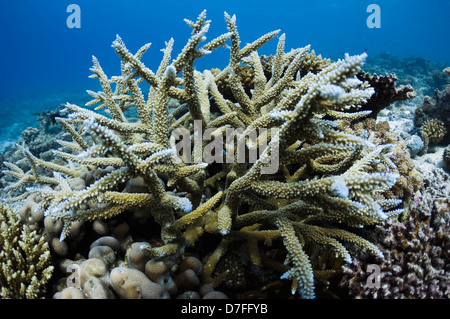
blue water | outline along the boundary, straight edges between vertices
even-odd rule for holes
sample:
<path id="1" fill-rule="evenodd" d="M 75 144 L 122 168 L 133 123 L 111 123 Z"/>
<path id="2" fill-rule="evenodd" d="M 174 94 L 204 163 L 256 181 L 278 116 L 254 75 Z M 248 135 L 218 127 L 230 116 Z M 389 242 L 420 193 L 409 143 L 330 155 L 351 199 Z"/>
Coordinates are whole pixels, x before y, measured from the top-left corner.
<path id="1" fill-rule="evenodd" d="M 171 37 L 175 39 L 174 58 L 190 36 L 190 28 L 183 22 L 184 17 L 193 20 L 205 8 L 212 23 L 208 39 L 226 32 L 226 26 L 223 16 L 224 11 L 237 15 L 237 23 L 243 45 L 267 32 L 278 29 L 286 34 L 286 49 L 302 47 L 310 43 L 315 51 L 326 57 L 342 57 L 346 51 L 351 54 L 367 52 L 369 56 L 385 50 L 399 57 L 415 56 L 450 64 L 450 44 L 448 40 L 450 0 L 425 0 L 369 0 L 322 1 L 284 0 L 269 1 L 261 0 L 194 1 L 112 0 L 8 0 L 0 3 L 0 37 L 1 41 L 0 60 L 2 64 L 0 76 L 0 108 L 4 114 L 0 119 L 0 140 L 15 138 L 21 128 L 33 124 L 34 118 L 32 113 L 54 108 L 65 101 L 85 103 L 90 98 L 85 93 L 86 89 L 99 90 L 97 80 L 89 79 L 92 55 L 97 57 L 108 76 L 119 74 L 120 62 L 111 45 L 117 33 L 121 36 L 130 50 L 134 52 L 149 41 L 153 44 L 142 60 L 151 69 L 156 70 L 162 56 L 160 50 Z M 221 67 L 227 64 L 227 50 L 221 49 L 209 56 L 201 59 L 197 64 L 198 69 Z M 370 3 L 379 4 L 381 11 L 381 28 L 368 28 L 366 21 L 370 14 L 365 10 Z M 81 12 L 81 28 L 68 28 L 66 22 L 68 15 L 67 8 L 71 3 L 79 5 Z M 269 54 L 274 52 L 277 41 L 273 41 L 260 52 Z"/>

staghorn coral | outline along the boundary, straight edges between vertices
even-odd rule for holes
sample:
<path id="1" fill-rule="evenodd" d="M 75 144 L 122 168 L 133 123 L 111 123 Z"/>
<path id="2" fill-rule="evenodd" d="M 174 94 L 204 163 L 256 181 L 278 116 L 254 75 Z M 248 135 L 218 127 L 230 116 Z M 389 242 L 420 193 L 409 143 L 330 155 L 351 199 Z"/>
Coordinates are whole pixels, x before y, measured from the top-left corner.
<path id="1" fill-rule="evenodd" d="M 325 59 L 320 55 L 317 56 L 314 50 L 306 53 L 302 60 L 297 72 L 298 76 L 304 76 L 310 72 L 316 74 L 331 63 L 330 59 Z M 242 84 L 246 93 L 250 94 L 250 90 L 254 89 L 255 72 L 251 65 L 244 64 L 237 67 Z M 217 81 L 217 88 L 224 98 L 236 103 L 236 101 L 230 87 L 229 76 L 230 70 L 226 68 L 223 70 L 224 74 L 220 76 Z M 272 71 L 281 69 L 280 65 L 274 66 L 275 56 L 269 56 L 261 55 L 259 58 L 264 75 L 268 81 L 272 81 Z M 287 64 L 290 63 L 295 56 L 295 51 L 291 51 L 290 56 L 286 56 L 283 63 Z M 280 35 L 279 50 L 284 48 L 285 35 Z M 222 71 L 219 69 L 212 69 L 213 76 L 216 76 Z M 275 71 L 274 76 L 278 77 L 283 74 Z"/>
<path id="2" fill-rule="evenodd" d="M 377 122 L 373 119 L 369 118 L 362 121 L 351 124 L 347 121 L 342 121 L 339 125 L 343 127 L 346 131 L 351 132 L 359 136 L 367 136 L 372 143 L 379 146 L 384 145 L 385 149 L 383 151 L 385 155 L 384 161 L 380 161 L 374 165 L 374 171 L 387 171 L 392 170 L 400 175 L 393 187 L 385 191 L 381 195 L 385 198 L 397 198 L 403 200 L 406 204 L 414 193 L 422 187 L 423 183 L 422 175 L 415 169 L 415 163 L 411 160 L 406 143 L 398 134 L 390 131 L 389 123 L 386 120 Z"/>
<path id="3" fill-rule="evenodd" d="M 362 249 L 381 257 L 381 251 L 366 239 L 353 233 L 350 228 L 372 225 L 401 212 L 399 199 L 383 197 L 379 195 L 393 186 L 399 176 L 389 167 L 379 171 L 374 163 L 389 160 L 383 145 L 377 146 L 365 138 L 343 131 L 333 120 L 342 117 L 360 118 L 370 112 L 357 112 L 374 94 L 374 88 L 356 77 L 367 55 L 348 56 L 335 62 L 318 63 L 322 60 L 311 53 L 309 46 L 284 53 L 285 35 L 280 35 L 270 78 L 266 77 L 258 49 L 280 33 L 274 30 L 242 48 L 235 17 L 224 13 L 228 32 L 206 43 L 206 36 L 210 23 L 204 10 L 195 21 L 186 20 L 193 33 L 177 57 L 172 59 L 173 38 L 167 42 L 162 62 L 155 73 L 140 60 L 150 45 L 145 45 L 134 54 L 127 49 L 123 40 L 118 35 L 112 46 L 122 61 L 120 76 L 108 77 L 94 56 L 91 70 L 102 86 L 103 92 L 87 91 L 94 98 L 84 107 L 66 103 L 67 118 L 56 118 L 73 139 L 59 143 L 71 151 L 53 151 L 59 162 L 39 160 L 24 146 L 19 147 L 25 158 L 19 163 L 4 163 L 10 169 L 6 172 L 19 180 L 7 189 L 17 189 L 31 182 L 48 187 L 29 186 L 24 194 L 12 200 L 21 200 L 36 194 L 41 198 L 36 209 L 62 223 L 59 239 L 70 241 L 74 223 L 110 220 L 130 211 L 140 211 L 160 227 L 150 241 L 134 241 L 132 264 L 141 269 L 144 260 L 169 260 L 175 268 L 188 250 L 201 244 L 203 236 L 212 236 L 217 246 L 204 253 L 201 282 L 217 287 L 225 279 L 225 274 L 214 275 L 215 266 L 228 251 L 244 247 L 246 257 L 252 264 L 270 267 L 292 282 L 291 291 L 303 298 L 314 298 L 316 281 L 325 282 L 341 262 L 351 262 L 351 255 Z M 221 72 L 197 71 L 193 62 L 231 41 L 229 65 Z M 109 172 L 77 189 L 70 182 L 110 167 Z M 113 263 L 112 248 L 96 248 L 92 254 L 98 257 L 105 255 Z M 244 160 L 230 147 L 236 139 L 237 145 L 244 145 Z M 223 145 L 223 135 L 229 128 L 239 132 Z M 219 86 L 227 80 L 232 100 L 223 95 Z M 125 114 L 129 108 L 135 108 L 139 120 L 130 121 Z M 273 258 L 267 256 L 266 249 L 272 245 L 281 251 Z M 151 86 L 146 98 L 139 84 L 144 81 Z M 179 149 L 178 137 L 194 149 Z M 253 77 L 251 90 L 241 75 L 245 68 L 245 78 Z M 182 275 L 196 283 L 193 269 Z M 181 103 L 174 109 L 168 107 L 171 98 Z M 262 134 L 254 140 L 249 135 L 257 130 Z M 140 187 L 126 187 L 138 180 Z M 108 110 L 105 116 L 96 111 Z M 28 168 L 20 168 L 26 160 Z"/>
<path id="4" fill-rule="evenodd" d="M 51 259 L 49 247 L 44 238 L 36 239 L 36 232 L 32 230 L 21 222 L 18 215 L 8 206 L 0 205 L 0 244 L 1 248 L 0 257 L 0 294 L 1 298 L 10 299 L 21 299 L 19 298 L 34 299 L 45 297 L 47 287 L 46 286 L 52 275 L 54 267 L 50 265 Z"/>
<path id="5" fill-rule="evenodd" d="M 343 266 L 343 275 L 340 285 L 345 288 L 351 298 L 378 299 L 450 299 L 450 279 L 449 275 L 450 267 L 449 261 L 450 245 L 448 234 L 450 230 L 449 176 L 439 169 L 435 169 L 432 173 L 425 173 L 425 187 L 414 195 L 414 200 L 410 203 L 409 212 L 404 222 L 388 220 L 377 226 L 377 230 L 373 234 L 385 256 L 384 260 L 377 260 L 367 257 L 359 259 L 355 258 L 353 264 Z M 367 267 L 371 264 L 377 264 L 380 268 L 380 288 L 367 285 L 370 273 Z"/>

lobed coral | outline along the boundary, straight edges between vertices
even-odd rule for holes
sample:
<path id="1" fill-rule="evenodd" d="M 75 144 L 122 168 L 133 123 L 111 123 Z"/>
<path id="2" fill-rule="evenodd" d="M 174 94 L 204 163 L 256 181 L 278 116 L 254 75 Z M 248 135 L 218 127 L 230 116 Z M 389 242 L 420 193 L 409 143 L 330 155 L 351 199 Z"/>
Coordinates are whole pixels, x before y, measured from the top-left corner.
<path id="1" fill-rule="evenodd" d="M 111 220 L 130 212 L 137 212 L 156 226 L 146 229 L 144 240 L 133 239 L 125 245 L 139 257 L 127 258 L 125 266 L 109 273 L 115 294 L 125 297 L 142 297 L 144 287 L 133 285 L 120 288 L 114 282 L 124 282 L 133 277 L 148 283 L 140 273 L 145 261 L 170 263 L 176 272 L 189 251 L 198 250 L 203 264 L 201 282 L 217 287 L 226 279 L 226 272 L 217 274 L 216 267 L 227 252 L 238 251 L 253 265 L 272 268 L 284 282 L 291 282 L 291 292 L 303 298 L 315 298 L 317 282 L 326 282 L 342 262 L 351 262 L 351 255 L 363 251 L 382 257 L 378 247 L 355 233 L 351 229 L 371 226 L 402 212 L 400 199 L 379 195 L 393 187 L 399 177 L 385 145 L 376 145 L 364 136 L 358 136 L 339 128 L 336 119 L 345 118 L 357 119 L 367 116 L 371 111 L 358 111 L 374 94 L 374 87 L 356 78 L 367 55 L 348 56 L 333 63 L 314 56 L 309 46 L 285 52 L 285 35 L 280 35 L 270 74 L 267 76 L 257 49 L 278 35 L 279 31 L 270 32 L 242 48 L 235 17 L 224 13 L 228 32 L 205 43 L 210 24 L 204 10 L 195 21 L 186 20 L 193 33 L 177 57 L 172 59 L 173 38 L 167 42 L 162 62 L 155 73 L 140 60 L 151 45 L 145 45 L 135 53 L 130 52 L 118 35 L 112 46 L 122 61 L 120 76 L 107 77 L 97 58 L 93 58 L 92 77 L 100 81 L 103 92 L 87 91 L 94 98 L 84 107 L 66 103 L 67 117 L 54 118 L 72 136 L 72 141 L 58 141 L 66 150 L 54 150 L 55 160 L 45 161 L 36 157 L 24 146 L 19 147 L 25 158 L 17 164 L 4 163 L 10 169 L 6 173 L 19 180 L 7 189 L 17 189 L 30 183 L 42 186 L 29 187 L 16 201 L 32 196 L 39 199 L 34 210 L 51 219 L 49 225 L 59 221 L 63 225 L 54 232 L 61 242 L 72 242 L 76 222 L 92 223 Z M 221 72 L 197 71 L 193 62 L 230 42 L 230 64 Z M 94 249 L 93 256 L 114 255 L 111 248 Z M 189 270 L 177 284 L 181 285 L 196 279 Z M 151 85 L 149 92 L 142 92 L 140 85 L 144 81 Z M 126 116 L 131 108 L 137 112 L 137 121 Z M 223 144 L 224 134 L 231 129 L 235 134 Z M 68 289 L 67 296 L 80 295 L 78 290 Z M 174 98 L 180 103 L 174 108 L 168 107 Z M 231 94 L 226 95 L 221 83 L 225 83 Z M 140 187 L 127 187 L 137 179 Z M 94 171 L 106 172 L 94 179 Z M 378 162 L 390 163 L 380 170 Z M 106 109 L 107 115 L 96 112 Z M 161 290 L 156 296 L 167 295 Z M 261 134 L 252 138 L 254 131 Z M 94 110 L 88 108 L 97 104 Z"/>
<path id="2" fill-rule="evenodd" d="M 424 99 L 423 104 L 418 107 L 417 108 L 414 115 L 414 122 L 417 127 L 421 127 L 427 120 L 437 120 L 441 122 L 445 128 L 450 127 L 450 85 L 447 85 L 442 91 L 435 90 L 433 98 L 426 96 Z M 447 134 L 443 139 L 443 143 L 449 144 L 450 140 Z"/>
<path id="3" fill-rule="evenodd" d="M 6 299 L 16 299 L 20 298 L 35 299 L 45 297 L 47 289 L 47 284 L 51 278 L 54 268 L 51 264 L 51 257 L 48 244 L 44 238 L 36 239 L 36 231 L 31 231 L 29 227 L 21 222 L 18 215 L 8 206 L 0 205 L 0 244 L 1 248 L 0 255 L 0 297 Z"/>
<path id="4" fill-rule="evenodd" d="M 437 144 L 443 140 L 447 132 L 447 130 L 443 122 L 437 119 L 431 119 L 425 121 L 420 128 L 420 131 L 424 145 L 423 149 L 419 152 L 424 155 L 427 151 L 430 143 Z"/>

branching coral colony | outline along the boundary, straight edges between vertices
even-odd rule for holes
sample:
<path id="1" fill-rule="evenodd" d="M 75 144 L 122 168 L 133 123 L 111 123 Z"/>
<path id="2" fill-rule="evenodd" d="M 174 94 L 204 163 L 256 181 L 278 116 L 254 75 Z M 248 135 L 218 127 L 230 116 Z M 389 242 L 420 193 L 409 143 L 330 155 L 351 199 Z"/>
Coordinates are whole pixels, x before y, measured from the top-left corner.
<path id="1" fill-rule="evenodd" d="M 44 213 L 64 222 L 61 241 L 69 235 L 73 221 L 90 221 L 111 218 L 127 210 L 144 206 L 161 228 L 160 239 L 164 245 L 143 245 L 139 248 L 154 259 L 181 255 L 207 233 L 222 237 L 221 242 L 206 261 L 204 274 L 211 283 L 217 284 L 221 279 L 214 276 L 214 268 L 226 251 L 238 246 L 243 247 L 252 263 L 276 268 L 283 279 L 292 280 L 292 292 L 303 298 L 315 298 L 315 282 L 326 277 L 331 270 L 324 267 L 324 259 L 331 258 L 352 262 L 350 253 L 362 248 L 381 258 L 381 253 L 375 245 L 350 231 L 354 227 L 364 227 L 400 213 L 401 200 L 380 198 L 379 194 L 393 186 L 399 175 L 391 164 L 391 171 L 374 172 L 374 163 L 390 163 L 390 145 L 373 145 L 370 136 L 360 137 L 341 131 L 333 120 L 343 118 L 351 122 L 367 116 L 368 112 L 350 112 L 367 101 L 375 90 L 355 77 L 367 55 L 348 56 L 333 63 L 316 55 L 307 47 L 284 52 L 285 34 L 280 35 L 269 76 L 264 72 L 267 67 L 256 51 L 268 41 L 278 36 L 279 31 L 269 32 L 253 42 L 241 47 L 235 16 L 225 15 L 228 32 L 206 43 L 206 38 L 210 23 L 204 10 L 195 21 L 184 20 L 192 29 L 192 35 L 178 56 L 172 60 L 173 39 L 166 43 L 163 59 L 155 74 L 140 60 L 151 44 L 145 45 L 134 54 L 127 49 L 123 40 L 118 35 L 112 46 L 121 59 L 121 75 L 108 78 L 94 56 L 91 77 L 100 80 L 103 92 L 87 91 L 94 99 L 85 106 L 98 105 L 94 111 L 67 103 L 68 117 L 56 119 L 72 136 L 73 142 L 60 141 L 73 151 L 53 151 L 59 162 L 47 162 L 37 159 L 24 147 L 20 148 L 32 168 L 26 172 L 13 163 L 4 163 L 11 169 L 6 172 L 19 180 L 8 189 L 18 188 L 30 181 L 43 186 L 26 187 L 27 192 L 15 200 L 38 194 L 42 199 L 38 206 Z M 248 150 L 253 147 L 253 141 L 247 136 L 250 129 L 275 129 L 266 134 L 267 145 L 253 162 L 210 163 L 194 161 L 195 156 L 202 154 L 207 146 L 204 141 L 195 147 L 190 159 L 183 161 L 178 155 L 174 131 L 178 128 L 188 129 L 193 142 L 197 137 L 193 122 L 201 123 L 202 134 L 209 129 L 212 137 L 220 136 L 227 128 L 242 129 L 236 140 L 244 142 Z M 230 60 L 226 69 L 200 72 L 194 68 L 195 61 L 222 46 L 228 47 L 229 40 Z M 80 176 L 81 172 L 111 166 L 109 173 L 83 189 L 77 190 L 70 187 L 70 181 Z M 137 177 L 142 178 L 149 191 L 144 193 L 122 193 L 126 181 Z M 285 248 L 282 257 L 273 258 L 265 251 L 275 244 Z M 278 170 L 271 175 L 262 171 L 269 165 L 268 158 L 277 160 Z M 133 122 L 125 116 L 126 110 L 135 107 L 139 120 Z M 139 85 L 144 81 L 151 85 L 147 98 Z M 171 97 L 179 102 L 177 109 L 169 108 L 168 103 Z M 96 111 L 107 108 L 107 116 Z"/>

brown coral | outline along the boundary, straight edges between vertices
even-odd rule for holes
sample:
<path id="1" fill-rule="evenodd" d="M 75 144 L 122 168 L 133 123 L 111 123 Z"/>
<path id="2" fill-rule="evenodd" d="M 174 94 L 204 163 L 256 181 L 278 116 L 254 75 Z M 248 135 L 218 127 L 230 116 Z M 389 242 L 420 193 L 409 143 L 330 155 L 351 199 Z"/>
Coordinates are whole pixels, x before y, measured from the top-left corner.
<path id="1" fill-rule="evenodd" d="M 402 101 L 414 98 L 417 94 L 410 85 L 403 85 L 396 87 L 397 76 L 393 74 L 379 75 L 375 74 L 371 75 L 369 72 L 360 71 L 356 76 L 362 81 L 367 81 L 371 87 L 375 88 L 375 94 L 362 106 L 361 111 L 366 110 L 372 111 L 369 116 L 371 118 L 376 118 L 379 112 L 393 103 L 397 101 Z"/>
<path id="2" fill-rule="evenodd" d="M 239 73 L 239 77 L 242 83 L 247 94 L 250 94 L 250 90 L 254 89 L 254 73 L 251 67 L 246 65 L 242 65 Z M 226 71 L 227 76 L 220 77 L 217 82 L 217 87 L 219 91 L 223 96 L 224 98 L 234 102 L 237 102 L 233 95 L 230 87 L 229 78 L 229 71 Z M 222 70 L 215 68 L 210 70 L 214 76 L 217 76 Z"/>
<path id="3" fill-rule="evenodd" d="M 332 60 L 323 58 L 321 55 L 316 55 L 315 50 L 310 50 L 312 51 L 305 55 L 304 59 L 299 67 L 298 75 L 302 77 L 310 72 L 316 74 L 330 64 Z M 242 83 L 247 94 L 251 95 L 251 91 L 254 87 L 254 80 L 255 76 L 254 69 L 248 65 L 241 65 L 239 69 L 239 76 Z M 224 70 L 226 75 L 218 78 L 217 85 L 219 92 L 227 99 L 234 102 L 237 102 L 231 90 L 229 80 L 229 70 Z M 261 55 L 259 58 L 267 81 L 271 79 L 272 75 L 273 62 L 275 57 L 272 55 Z M 218 76 L 221 71 L 220 69 L 215 68 L 210 70 L 214 76 Z"/>
<path id="4" fill-rule="evenodd" d="M 446 134 L 447 130 L 443 122 L 437 119 L 426 120 L 421 126 L 420 131 L 424 143 L 424 147 L 419 153 L 424 154 L 428 151 L 428 147 L 430 143 L 437 144 L 441 142 Z"/>
<path id="5" fill-rule="evenodd" d="M 357 74 L 358 79 L 362 81 L 367 81 L 371 87 L 375 88 L 375 94 L 362 106 L 361 111 L 366 110 L 372 111 L 368 117 L 376 118 L 379 112 L 393 103 L 397 101 L 402 101 L 414 98 L 416 97 L 416 93 L 410 85 L 403 85 L 396 87 L 397 76 L 394 74 L 378 75 L 376 74 L 372 75 L 367 72 L 362 71 Z"/>
<path id="6" fill-rule="evenodd" d="M 425 96 L 423 104 L 416 108 L 414 116 L 414 122 L 415 126 L 420 127 L 427 121 L 434 119 L 438 120 L 442 122 L 444 127 L 449 128 L 450 126 L 450 85 L 447 85 L 442 91 L 435 90 L 433 97 Z M 444 137 L 443 142 L 447 144 L 450 142 L 450 136 L 448 135 Z"/>

